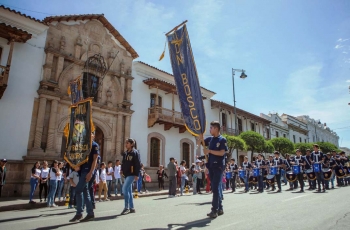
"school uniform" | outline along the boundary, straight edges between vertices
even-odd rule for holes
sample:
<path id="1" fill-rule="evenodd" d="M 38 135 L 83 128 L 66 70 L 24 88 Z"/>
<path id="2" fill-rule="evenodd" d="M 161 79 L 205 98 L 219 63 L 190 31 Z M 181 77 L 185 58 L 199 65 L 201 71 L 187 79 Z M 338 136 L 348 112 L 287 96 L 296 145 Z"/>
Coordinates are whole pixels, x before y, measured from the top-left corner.
<path id="1" fill-rule="evenodd" d="M 315 172 L 316 176 L 317 183 L 318 185 L 318 191 L 322 190 L 321 189 L 321 183 L 324 191 L 325 189 L 325 183 L 323 174 L 322 170 L 322 166 L 320 172 Z M 315 164 L 316 163 L 320 163 L 320 161 L 324 158 L 324 154 L 322 152 L 318 151 L 317 152 L 313 151 L 311 155 L 311 157 Z"/>
<path id="2" fill-rule="evenodd" d="M 291 162 L 293 162 L 293 158 L 289 157 L 288 159 L 284 159 L 284 163 L 286 166 L 286 172 L 292 171 L 292 166 Z M 295 189 L 298 187 L 298 181 L 293 181 L 295 182 L 289 182 L 290 188 L 286 190 L 289 191 Z"/>
<path id="3" fill-rule="evenodd" d="M 305 162 L 303 157 L 301 156 L 295 156 L 293 160 L 294 164 L 295 163 L 294 165 L 296 165 L 300 167 L 300 173 L 297 174 L 297 182 L 299 182 L 301 190 L 299 191 L 304 191 L 304 184 L 303 173 L 302 166 L 304 163 Z"/>
<path id="4" fill-rule="evenodd" d="M 258 191 L 262 193 L 264 189 L 263 180 L 264 175 L 265 171 L 265 169 L 261 167 L 265 166 L 265 161 L 263 160 L 256 160 L 255 163 L 256 167 L 259 168 L 258 185 Z"/>
<path id="5" fill-rule="evenodd" d="M 104 191 L 104 200 L 108 199 L 107 198 L 107 194 L 108 190 L 107 185 L 106 179 L 107 181 L 107 170 L 106 168 L 102 169 L 103 168 L 99 169 L 99 180 L 100 178 L 99 183 L 99 200 L 101 200 L 101 194 L 103 189 Z"/>
<path id="6" fill-rule="evenodd" d="M 115 184 L 115 195 L 119 194 L 118 193 L 118 189 L 117 187 L 119 183 L 120 187 L 121 194 L 122 196 L 122 190 L 121 192 L 123 184 L 120 172 L 121 170 L 121 165 L 116 166 L 118 165 L 116 165 L 114 168 L 114 172 Z"/>
<path id="7" fill-rule="evenodd" d="M 232 176 L 230 180 L 232 191 L 233 192 L 235 192 L 236 186 L 236 178 L 237 174 L 238 166 L 235 162 L 234 164 L 230 164 L 230 171 L 232 174 Z"/>
<path id="8" fill-rule="evenodd" d="M 311 155 L 306 155 L 305 157 L 304 155 L 305 164 L 306 162 L 305 166 L 305 170 L 309 170 L 312 169 L 312 165 L 311 162 L 312 158 Z M 308 177 L 309 189 L 307 190 L 312 190 L 316 188 L 316 181 L 314 180 L 310 180 Z"/>
<path id="9" fill-rule="evenodd" d="M 248 192 L 249 190 L 249 174 L 250 168 L 251 170 L 253 166 L 252 165 L 250 162 L 243 162 L 241 166 L 243 168 L 241 169 L 245 171 L 245 173 L 243 178 L 245 185 L 245 192 Z"/>
<path id="10" fill-rule="evenodd" d="M 278 191 L 276 192 L 282 192 L 281 185 L 281 170 L 282 168 L 277 166 L 281 166 L 284 163 L 282 159 L 280 157 L 276 158 L 277 157 L 273 158 L 273 161 L 272 166 L 276 166 L 278 167 L 277 170 L 277 174 L 275 176 L 277 183 L 278 187 Z"/>

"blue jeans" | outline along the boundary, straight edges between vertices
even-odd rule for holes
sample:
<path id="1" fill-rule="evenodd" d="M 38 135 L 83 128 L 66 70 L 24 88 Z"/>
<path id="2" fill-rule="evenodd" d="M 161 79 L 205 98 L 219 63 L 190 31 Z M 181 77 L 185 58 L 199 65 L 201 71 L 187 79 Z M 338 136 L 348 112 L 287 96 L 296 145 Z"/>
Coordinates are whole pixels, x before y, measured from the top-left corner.
<path id="1" fill-rule="evenodd" d="M 243 178 L 245 185 L 245 190 L 248 191 L 249 191 L 249 178 L 250 177 L 246 176 Z"/>
<path id="2" fill-rule="evenodd" d="M 285 170 L 282 169 L 281 172 L 281 181 L 283 181 L 286 185 L 287 181 L 285 175 Z"/>
<path id="3" fill-rule="evenodd" d="M 139 175 L 138 180 L 136 183 L 136 185 L 138 192 L 140 192 L 142 188 L 142 182 L 143 178 Z"/>
<path id="4" fill-rule="evenodd" d="M 121 178 L 116 178 L 115 181 L 115 195 L 119 194 L 118 193 L 118 188 L 117 187 L 119 183 L 120 185 L 121 194 L 123 194 L 122 191 L 123 183 Z"/>
<path id="5" fill-rule="evenodd" d="M 212 202 L 212 210 L 213 212 L 217 212 L 219 210 L 223 210 L 222 201 L 222 188 L 221 190 L 222 184 L 222 180 L 223 170 L 220 168 L 211 168 L 213 169 L 209 169 L 209 174 L 211 182 L 211 186 L 213 195 Z"/>
<path id="6" fill-rule="evenodd" d="M 49 193 L 47 201 L 47 205 L 50 206 L 52 206 L 54 203 L 54 199 L 57 188 L 57 180 L 50 180 L 49 185 Z"/>
<path id="7" fill-rule="evenodd" d="M 29 200 L 32 201 L 32 199 L 34 195 L 34 193 L 38 184 L 38 179 L 36 178 L 31 178 L 30 181 L 30 185 L 31 187 Z"/>
<path id="8" fill-rule="evenodd" d="M 59 181 L 57 181 L 57 188 L 58 186 L 57 191 L 57 197 L 59 200 L 62 196 L 62 194 L 64 197 L 64 193 L 63 195 L 62 193 L 62 192 L 64 185 L 65 182 L 63 178 Z"/>
<path id="9" fill-rule="evenodd" d="M 181 183 L 180 192 L 182 196 L 183 194 L 184 188 L 186 180 L 186 178 L 185 177 L 181 177 Z"/>
<path id="10" fill-rule="evenodd" d="M 75 196 L 76 192 L 76 188 L 72 186 L 70 186 L 70 193 L 69 197 L 70 195 L 69 205 L 76 205 L 76 201 Z"/>
<path id="11" fill-rule="evenodd" d="M 127 176 L 125 179 L 122 189 L 122 193 L 124 194 L 125 207 L 123 208 L 128 209 L 134 209 L 133 198 L 132 187 L 134 180 L 134 176 Z"/>
<path id="12" fill-rule="evenodd" d="M 86 182 L 86 177 L 88 173 L 89 172 L 82 172 L 79 176 L 79 181 L 76 187 L 76 200 L 77 210 L 76 215 L 81 215 L 83 211 L 83 205 L 85 204 L 88 216 L 89 215 L 94 215 L 92 202 L 90 194 L 91 183 L 92 184 L 95 178 L 96 177 L 92 176 L 89 182 Z"/>
<path id="13" fill-rule="evenodd" d="M 193 195 L 197 194 L 197 188 L 196 190 L 197 186 L 197 176 L 193 176 L 192 178 L 193 182 L 192 184 L 193 190 Z"/>
<path id="14" fill-rule="evenodd" d="M 105 181 L 107 182 L 108 193 L 107 191 L 108 194 L 108 198 L 109 197 L 111 196 L 112 184 L 113 180 L 109 180 Z"/>

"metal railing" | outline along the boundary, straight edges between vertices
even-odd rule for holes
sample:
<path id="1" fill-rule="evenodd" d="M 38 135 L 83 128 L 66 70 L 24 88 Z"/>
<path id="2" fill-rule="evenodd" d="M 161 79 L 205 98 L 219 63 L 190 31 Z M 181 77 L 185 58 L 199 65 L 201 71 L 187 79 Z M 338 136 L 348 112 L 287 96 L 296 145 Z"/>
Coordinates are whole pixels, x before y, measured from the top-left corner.
<path id="1" fill-rule="evenodd" d="M 237 129 L 229 128 L 227 128 L 224 126 L 221 127 L 221 131 L 224 135 L 225 134 L 233 136 L 237 136 L 243 131 L 241 131 Z"/>
<path id="2" fill-rule="evenodd" d="M 184 125 L 184 120 L 181 112 L 178 112 L 170 109 L 166 109 L 161 107 L 155 106 L 156 107 L 149 108 L 148 111 L 148 119 L 151 120 L 155 120 L 152 122 L 156 122 L 158 120 L 171 123 L 182 125 Z"/>

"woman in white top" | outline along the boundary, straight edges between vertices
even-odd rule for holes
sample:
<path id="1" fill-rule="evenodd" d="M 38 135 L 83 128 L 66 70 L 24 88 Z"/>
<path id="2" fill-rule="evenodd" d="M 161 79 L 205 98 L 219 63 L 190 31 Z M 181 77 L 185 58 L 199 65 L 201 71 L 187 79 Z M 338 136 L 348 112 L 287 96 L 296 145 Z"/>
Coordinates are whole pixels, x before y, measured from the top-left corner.
<path id="1" fill-rule="evenodd" d="M 44 188 L 44 202 L 46 202 L 47 194 L 47 187 L 48 189 L 47 183 L 49 176 L 49 170 L 47 161 L 44 161 L 43 164 L 43 166 L 41 170 L 40 179 L 39 190 L 39 194 L 40 202 L 42 202 L 42 192 Z"/>
<path id="2" fill-rule="evenodd" d="M 181 189 L 180 187 L 181 197 L 183 194 L 183 192 L 186 180 L 188 180 L 188 178 L 186 172 L 187 171 L 189 170 L 185 168 L 186 164 L 186 161 L 184 160 L 182 160 L 180 164 L 181 180 Z"/>
<path id="3" fill-rule="evenodd" d="M 57 175 L 57 188 L 56 195 L 60 203 L 62 200 L 62 195 L 65 195 L 63 194 L 62 193 L 64 186 L 65 180 L 63 174 L 63 166 L 64 166 L 63 162 L 59 162 L 58 165 L 58 167 L 61 173 L 58 177 Z"/>
<path id="4" fill-rule="evenodd" d="M 58 163 L 55 159 L 52 164 L 49 173 L 50 180 L 49 185 L 49 193 L 47 201 L 47 206 L 50 207 L 55 207 L 58 206 L 54 204 L 54 199 L 57 188 L 57 176 L 63 175 L 62 174 L 58 167 Z"/>
<path id="5" fill-rule="evenodd" d="M 30 193 L 30 199 L 29 203 L 34 204 L 32 203 L 37 203 L 32 200 L 34 193 L 38 184 L 40 177 L 41 170 L 39 169 L 40 165 L 40 162 L 36 162 L 31 170 L 31 175 L 30 184 L 31 188 Z"/>

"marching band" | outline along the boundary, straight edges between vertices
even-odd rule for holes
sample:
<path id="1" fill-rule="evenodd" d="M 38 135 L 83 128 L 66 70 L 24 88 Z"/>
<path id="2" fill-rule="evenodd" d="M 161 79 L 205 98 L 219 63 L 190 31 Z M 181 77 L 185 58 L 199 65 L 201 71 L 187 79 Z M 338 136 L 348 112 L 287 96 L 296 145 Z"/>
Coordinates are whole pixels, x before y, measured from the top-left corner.
<path id="1" fill-rule="evenodd" d="M 230 180 L 231 187 L 233 192 L 235 191 L 236 181 L 236 175 L 245 185 L 244 193 L 248 192 L 250 187 L 257 186 L 257 193 L 263 193 L 265 189 L 269 189 L 271 186 L 271 191 L 274 191 L 276 182 L 278 188 L 277 193 L 282 192 L 281 185 L 281 178 L 283 173 L 285 178 L 289 183 L 290 187 L 285 191 L 291 191 L 300 187 L 299 193 L 304 193 L 305 181 L 308 181 L 309 186 L 308 190 L 316 190 L 316 192 L 324 192 L 330 189 L 329 185 L 330 181 L 333 190 L 334 186 L 334 180 L 337 179 L 337 186 L 345 186 L 350 185 L 350 170 L 349 159 L 345 156 L 345 152 L 340 152 L 338 155 L 335 150 L 330 153 L 325 154 L 320 151 L 318 144 L 313 144 L 313 153 L 308 149 L 305 156 L 302 155 L 300 150 L 296 149 L 295 156 L 286 155 L 286 159 L 282 159 L 278 151 L 274 152 L 274 158 L 271 154 L 265 161 L 263 154 L 259 154 L 256 159 L 249 163 L 247 155 L 244 157 L 244 161 L 239 168 L 233 159 L 232 159 L 226 170 L 226 179 Z"/>

